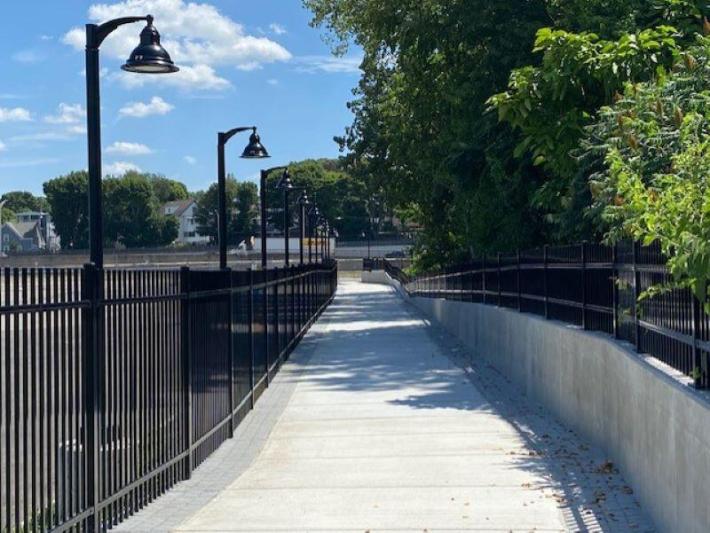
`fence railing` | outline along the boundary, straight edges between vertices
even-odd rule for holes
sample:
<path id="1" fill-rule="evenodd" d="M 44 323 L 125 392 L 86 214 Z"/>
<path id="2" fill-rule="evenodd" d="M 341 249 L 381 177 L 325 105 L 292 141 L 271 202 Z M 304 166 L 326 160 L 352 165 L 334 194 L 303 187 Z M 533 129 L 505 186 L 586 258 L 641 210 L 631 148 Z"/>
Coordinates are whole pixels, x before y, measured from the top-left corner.
<path id="1" fill-rule="evenodd" d="M 264 271 L 133 270 L 98 270 L 91 266 L 75 269 L 0 269 L 0 532 L 106 530 L 134 513 L 185 478 L 230 436 L 298 342 L 331 300 L 337 284 L 337 265 L 330 263 Z"/>
<path id="2" fill-rule="evenodd" d="M 384 269 L 401 282 L 410 295 L 488 304 L 515 309 L 574 324 L 587 330 L 604 332 L 633 344 L 637 351 L 651 355 L 693 379 L 697 388 L 710 388 L 710 317 L 688 289 L 667 289 L 639 302 L 639 296 L 652 287 L 664 286 L 670 287 L 672 280 L 665 266 L 665 260 L 657 246 L 643 247 L 638 244 L 626 243 L 610 246 L 584 243 L 572 246 L 549 246 L 533 250 L 487 257 L 437 273 L 427 274 L 411 279 L 395 265 L 387 261 L 382 261 Z"/>

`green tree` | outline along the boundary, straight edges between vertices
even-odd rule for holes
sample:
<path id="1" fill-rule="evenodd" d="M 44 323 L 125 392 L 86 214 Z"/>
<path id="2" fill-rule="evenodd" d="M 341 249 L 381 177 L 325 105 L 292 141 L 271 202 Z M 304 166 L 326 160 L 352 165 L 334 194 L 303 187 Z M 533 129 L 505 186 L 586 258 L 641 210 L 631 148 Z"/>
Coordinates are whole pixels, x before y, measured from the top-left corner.
<path id="1" fill-rule="evenodd" d="M 583 148 L 605 160 L 606 165 L 592 177 L 591 184 L 597 206 L 610 226 L 608 236 L 611 241 L 631 236 L 647 244 L 658 242 L 667 258 L 674 286 L 689 287 L 710 311 L 708 284 L 710 277 L 710 38 L 698 37 L 697 44 L 681 54 L 673 68 L 652 82 L 627 85 L 621 97 L 611 106 L 603 108 L 597 121 L 589 130 Z M 649 294 L 662 288 L 654 287 Z"/>
<path id="2" fill-rule="evenodd" d="M 110 243 L 118 242 L 130 248 L 135 247 L 160 246 L 172 243 L 178 237 L 178 225 L 175 218 L 161 215 L 159 211 L 160 203 L 155 195 L 151 177 L 130 171 L 125 176 L 118 178 L 108 178 L 104 180 L 105 240 Z"/>
<path id="3" fill-rule="evenodd" d="M 184 200 L 188 199 L 189 195 L 186 186 L 182 183 L 178 181 L 170 179 L 160 175 L 148 174 L 147 176 L 153 188 L 153 193 L 161 205 L 171 201 Z"/>
<path id="4" fill-rule="evenodd" d="M 369 206 L 374 205 L 377 196 L 369 194 L 367 184 L 343 170 L 343 161 L 326 159 L 295 162 L 288 165 L 294 187 L 307 189 L 310 200 L 316 200 L 320 210 L 333 226 L 341 237 L 347 239 L 358 239 L 361 233 L 369 229 L 369 221 L 372 217 L 369 212 Z M 270 223 L 280 231 L 283 231 L 283 192 L 276 187 L 282 176 L 281 171 L 270 174 L 267 183 L 267 205 L 276 215 L 271 217 Z M 298 190 L 290 195 L 291 228 L 298 227 L 300 212 L 298 201 L 302 191 Z"/>
<path id="5" fill-rule="evenodd" d="M 52 214 L 56 232 L 60 237 L 63 248 L 76 248 L 80 249 L 88 247 L 88 173 L 84 171 L 77 171 L 48 181 L 42 186 Z"/>
<path id="6" fill-rule="evenodd" d="M 14 213 L 18 213 L 24 211 L 48 211 L 49 205 L 46 198 L 34 196 L 32 193 L 24 191 L 12 191 L 1 195 L 0 201 L 6 201 L 5 207 Z"/>
<path id="7" fill-rule="evenodd" d="M 227 226 L 228 230 L 227 243 L 231 245 L 237 245 L 248 237 L 252 235 L 254 222 L 258 212 L 258 187 L 252 182 L 238 182 L 231 174 L 226 181 L 226 201 L 228 212 Z M 218 187 L 216 183 L 210 186 L 199 198 L 195 217 L 198 225 L 198 233 L 210 237 L 216 242 L 218 234 L 217 228 L 218 212 Z"/>

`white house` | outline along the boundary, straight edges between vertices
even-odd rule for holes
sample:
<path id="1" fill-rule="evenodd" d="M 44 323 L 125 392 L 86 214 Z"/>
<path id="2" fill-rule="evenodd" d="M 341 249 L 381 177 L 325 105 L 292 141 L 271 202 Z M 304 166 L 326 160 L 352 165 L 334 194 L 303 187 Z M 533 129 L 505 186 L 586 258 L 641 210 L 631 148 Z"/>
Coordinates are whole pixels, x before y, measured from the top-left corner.
<path id="1" fill-rule="evenodd" d="M 41 250 L 55 252 L 60 249 L 60 241 L 55 231 L 51 216 L 47 213 L 31 211 L 17 213 L 15 222 L 5 222 L 0 229 L 0 252 L 31 252 Z"/>
<path id="2" fill-rule="evenodd" d="M 179 244 L 187 244 L 194 245 L 209 244 L 211 238 L 199 234 L 195 217 L 197 208 L 197 204 L 194 199 L 189 199 L 169 202 L 162 206 L 162 213 L 167 216 L 169 215 L 177 218 L 179 222 L 179 232 L 178 237 L 175 242 Z"/>

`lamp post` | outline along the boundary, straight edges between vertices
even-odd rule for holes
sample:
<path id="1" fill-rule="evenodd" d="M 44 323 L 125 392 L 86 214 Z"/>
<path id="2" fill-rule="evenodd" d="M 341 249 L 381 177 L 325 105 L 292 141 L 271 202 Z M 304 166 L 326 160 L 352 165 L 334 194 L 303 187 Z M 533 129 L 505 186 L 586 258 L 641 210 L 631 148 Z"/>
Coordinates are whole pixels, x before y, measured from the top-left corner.
<path id="1" fill-rule="evenodd" d="M 272 172 L 283 170 L 285 173 L 288 167 L 280 166 L 264 170 L 261 171 L 260 180 L 260 215 L 261 219 L 260 223 L 261 227 L 261 259 L 262 269 L 266 270 L 268 265 L 267 250 L 267 226 L 266 215 L 267 211 L 266 200 L 267 181 L 268 175 Z"/>
<path id="2" fill-rule="evenodd" d="M 235 135 L 242 132 L 252 130 L 249 142 L 240 157 L 244 159 L 262 159 L 270 157 L 267 151 L 261 143 L 259 135 L 257 133 L 257 128 L 252 126 L 235 128 L 229 131 L 218 133 L 218 237 L 219 247 L 220 269 L 225 269 L 227 266 L 227 225 L 226 190 L 225 147 L 228 141 Z"/>
<path id="3" fill-rule="evenodd" d="M 86 74 L 87 108 L 88 158 L 89 188 L 90 260 L 98 268 L 103 268 L 102 178 L 100 104 L 100 81 L 99 48 L 106 37 L 122 25 L 142 21 L 148 22 L 140 36 L 140 43 L 131 54 L 122 69 L 129 72 L 151 74 L 175 73 L 179 70 L 160 43 L 160 35 L 153 25 L 153 17 L 149 15 L 140 17 L 128 17 L 112 20 L 100 25 L 86 24 Z"/>
<path id="4" fill-rule="evenodd" d="M 320 211 L 314 200 L 313 207 L 309 212 L 309 263 L 313 262 L 312 261 L 312 243 L 314 236 L 315 238 L 316 263 L 318 258 L 318 225 L 320 217 Z"/>
<path id="5" fill-rule="evenodd" d="M 304 190 L 298 201 L 300 209 L 299 224 L 299 245 L 300 261 L 300 265 L 304 265 L 304 244 L 305 236 L 306 214 L 307 209 L 311 206 L 306 190 Z"/>
<path id="6" fill-rule="evenodd" d="M 284 219 L 283 217 L 284 224 L 284 234 L 285 256 L 285 264 L 288 268 L 290 264 L 290 237 L 289 233 L 290 223 L 289 194 L 294 188 L 289 174 L 287 169 L 284 173 L 282 178 L 277 187 L 284 190 Z"/>

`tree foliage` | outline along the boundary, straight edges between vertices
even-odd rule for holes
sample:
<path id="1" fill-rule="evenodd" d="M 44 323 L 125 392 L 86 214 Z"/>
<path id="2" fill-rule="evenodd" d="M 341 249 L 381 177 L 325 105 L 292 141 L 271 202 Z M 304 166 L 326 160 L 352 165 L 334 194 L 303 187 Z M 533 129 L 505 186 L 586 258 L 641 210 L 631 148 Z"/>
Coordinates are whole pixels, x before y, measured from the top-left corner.
<path id="1" fill-rule="evenodd" d="M 609 225 L 609 240 L 631 236 L 647 244 L 657 241 L 669 259 L 668 264 L 676 285 L 690 287 L 696 296 L 707 305 L 710 272 L 710 39 L 699 36 L 697 44 L 682 53 L 670 72 L 664 73 L 652 82 L 627 85 L 623 94 L 614 105 L 603 108 L 598 121 L 589 129 L 585 147 L 604 158 L 606 165 L 590 178 L 596 204 Z"/>
<path id="2" fill-rule="evenodd" d="M 316 201 L 325 218 L 329 220 L 341 237 L 345 239 L 359 239 L 362 232 L 373 232 L 377 230 L 370 222 L 377 217 L 372 213 L 380 213 L 377 194 L 369 194 L 367 185 L 362 180 L 356 179 L 343 169 L 343 161 L 322 159 L 290 163 L 289 168 L 292 182 L 297 189 L 303 188 L 307 190 L 311 201 Z M 268 220 L 278 231 L 283 231 L 283 192 L 276 187 L 282 176 L 282 172 L 274 172 L 267 179 L 267 204 L 274 215 Z M 290 196 L 291 229 L 298 227 L 300 210 L 298 202 L 302 190 L 296 190 Z"/>
<path id="3" fill-rule="evenodd" d="M 121 245 L 129 247 L 145 247 L 165 245 L 174 241 L 178 233 L 178 225 L 174 217 L 164 217 L 159 210 L 161 203 L 155 193 L 153 176 L 130 171 L 124 177 L 105 178 L 103 192 L 104 222 L 104 240 L 108 246 Z M 88 247 L 88 175 L 86 171 L 77 171 L 48 181 L 44 185 L 44 191 L 53 216 L 54 225 L 63 247 L 80 249 Z"/>
<path id="4" fill-rule="evenodd" d="M 228 245 L 237 245 L 254 234 L 254 222 L 258 213 L 258 188 L 253 182 L 238 182 L 231 174 L 226 181 L 226 201 L 228 212 L 227 231 L 228 229 L 227 241 Z M 198 226 L 198 232 L 202 235 L 208 236 L 216 243 L 218 235 L 218 187 L 216 183 L 210 186 L 200 197 L 197 203 L 196 219 Z"/>
<path id="5" fill-rule="evenodd" d="M 313 13 L 313 25 L 324 28 L 336 54 L 343 54 L 352 41 L 364 49 L 361 78 L 352 100 L 353 123 L 338 140 L 346 154 L 347 170 L 371 188 L 382 192 L 386 203 L 421 226 L 416 259 L 417 268 L 434 268 L 481 253 L 586 238 L 630 236 L 659 240 L 670 257 L 671 270 L 701 296 L 709 266 L 704 225 L 706 130 L 702 78 L 708 75 L 692 65 L 707 62 L 702 34 L 710 33 L 708 0 L 499 0 L 303 0 Z"/>

